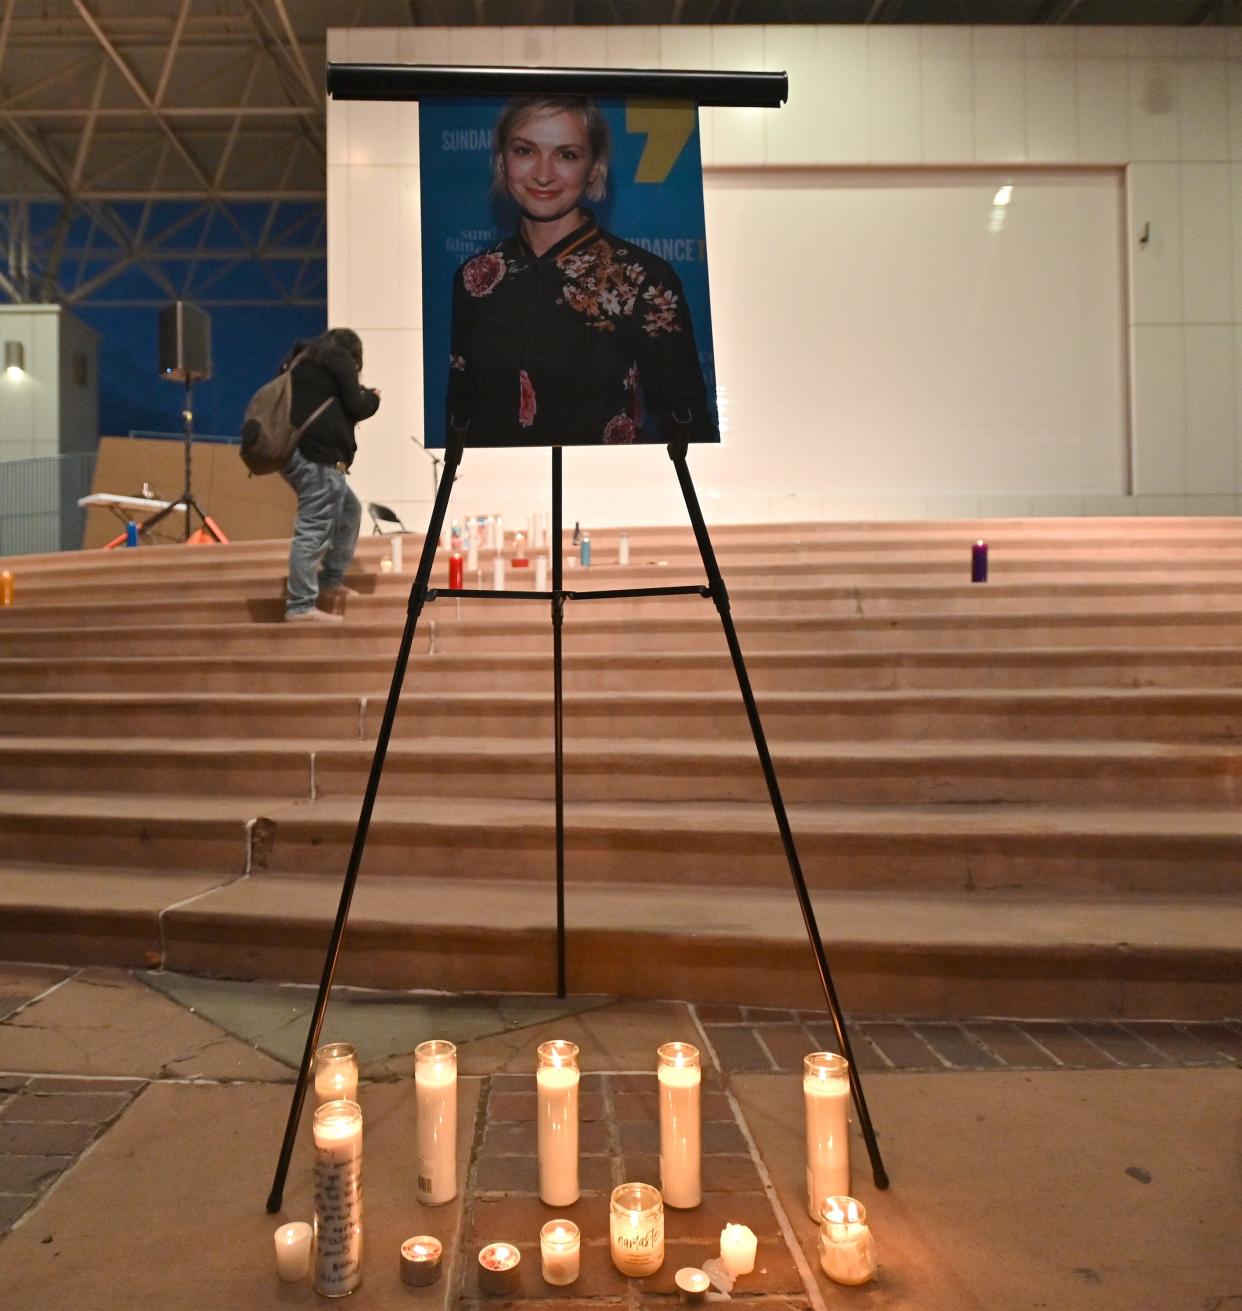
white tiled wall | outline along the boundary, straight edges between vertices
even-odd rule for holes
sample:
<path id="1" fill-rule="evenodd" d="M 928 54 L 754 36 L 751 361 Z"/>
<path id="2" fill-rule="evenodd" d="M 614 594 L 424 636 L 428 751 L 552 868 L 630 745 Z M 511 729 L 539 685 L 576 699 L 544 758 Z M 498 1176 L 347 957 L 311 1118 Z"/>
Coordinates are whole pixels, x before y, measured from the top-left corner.
<path id="1" fill-rule="evenodd" d="M 767 483 L 762 455 L 742 443 L 696 455 L 710 515 L 718 519 L 834 516 L 1040 513 L 1233 512 L 1242 508 L 1242 33 L 1221 29 L 775 26 L 766 27 L 373 29 L 330 33 L 330 58 L 453 63 L 786 70 L 791 80 L 790 102 L 779 112 L 714 108 L 703 111 L 703 161 L 709 167 L 1084 165 L 1125 167 L 1127 217 L 1122 241 L 1128 272 L 1132 495 L 1027 497 L 1017 488 L 953 501 L 928 495 L 841 497 L 833 489 L 831 460 L 803 472 L 796 488 Z M 368 373 L 384 368 L 385 403 L 362 447 L 360 491 L 406 504 L 415 520 L 430 491 L 426 459 L 409 438 L 420 431 L 416 106 L 329 103 L 329 310 L 332 320 L 357 326 L 368 342 Z M 474 503 L 499 510 L 514 487 L 527 497 L 546 485 L 545 452 L 470 457 Z M 636 516 L 595 488 L 594 453 L 574 453 L 581 469 L 578 502 L 597 524 Z M 675 494 L 646 502 L 643 518 L 681 517 Z M 650 469 L 637 463 L 633 478 L 650 481 Z M 575 481 L 567 460 L 567 492 Z"/>

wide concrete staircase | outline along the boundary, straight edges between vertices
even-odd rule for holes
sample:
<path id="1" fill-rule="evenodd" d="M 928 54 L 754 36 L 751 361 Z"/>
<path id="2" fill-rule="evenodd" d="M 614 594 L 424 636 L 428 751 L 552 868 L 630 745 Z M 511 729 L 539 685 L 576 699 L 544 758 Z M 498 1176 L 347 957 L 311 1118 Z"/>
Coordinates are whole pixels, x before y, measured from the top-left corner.
<path id="1" fill-rule="evenodd" d="M 712 529 L 801 858 L 844 1006 L 869 1012 L 1207 1017 L 1242 1014 L 1242 922 L 1238 801 L 1242 735 L 1242 527 L 1227 519 L 1130 519 L 724 527 Z M 318 978 L 392 670 L 419 542 L 406 538 L 404 576 L 379 572 L 386 542 L 361 543 L 344 624 L 281 625 L 285 542 L 15 558 L 16 604 L 0 611 L 0 957 L 141 965 L 236 976 Z M 570 990 L 815 1006 L 822 997 L 718 618 L 706 599 L 571 602 L 566 620 L 568 969 Z M 437 600 L 423 611 L 337 977 L 361 984 L 462 989 L 550 989 L 555 986 L 551 636 L 543 603 Z M 690 530 L 632 529 L 629 568 L 601 532 L 591 570 L 566 569 L 567 587 L 644 586 L 703 581 Z M 968 583 L 969 545 L 979 535 L 991 542 L 991 582 Z M 510 586 L 531 588 L 530 571 L 510 570 Z"/>

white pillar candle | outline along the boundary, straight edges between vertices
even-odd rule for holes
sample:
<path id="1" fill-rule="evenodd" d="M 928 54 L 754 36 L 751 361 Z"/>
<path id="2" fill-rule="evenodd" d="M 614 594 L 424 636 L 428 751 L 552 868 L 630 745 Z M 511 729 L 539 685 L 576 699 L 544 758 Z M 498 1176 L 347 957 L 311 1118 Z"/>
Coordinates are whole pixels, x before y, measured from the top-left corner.
<path id="1" fill-rule="evenodd" d="M 622 533 L 619 538 L 618 555 L 618 563 L 622 566 L 627 566 L 630 561 L 630 543 L 628 534 Z"/>
<path id="2" fill-rule="evenodd" d="M 353 1101 L 333 1101 L 318 1107 L 313 1118 L 313 1134 L 316 1153 L 314 1187 L 316 1226 L 316 1292 L 328 1297 L 343 1296 L 356 1290 L 362 1283 L 362 1109 Z"/>
<path id="3" fill-rule="evenodd" d="M 497 554 L 493 563 L 493 571 L 492 590 L 500 591 L 505 589 L 505 562 L 503 556 Z"/>
<path id="4" fill-rule="evenodd" d="M 315 1092 L 318 1105 L 335 1100 L 357 1101 L 358 1073 L 357 1053 L 355 1047 L 347 1043 L 334 1043 L 319 1047 L 315 1054 Z"/>
<path id="5" fill-rule="evenodd" d="M 673 1042 L 657 1048 L 658 1068 L 661 1191 L 665 1205 L 681 1209 L 697 1207 L 701 1201 L 701 1081 L 700 1052 L 689 1043 Z"/>
<path id="6" fill-rule="evenodd" d="M 546 556 L 540 556 L 535 560 L 534 591 L 542 592 L 547 590 L 548 576 L 548 561 Z"/>
<path id="7" fill-rule="evenodd" d="M 579 1198 L 579 1117 L 578 1096 L 579 1088 L 578 1047 L 571 1042 L 555 1040 L 540 1044 L 537 1055 L 537 1127 L 540 1199 L 547 1205 L 560 1206 L 572 1204 Z"/>
<path id="8" fill-rule="evenodd" d="M 465 569 L 472 574 L 477 573 L 479 566 L 479 549 L 477 543 L 472 539 L 467 549 L 465 565 Z"/>
<path id="9" fill-rule="evenodd" d="M 836 1282 L 848 1285 L 860 1285 L 873 1279 L 877 1270 L 876 1247 L 866 1222 L 866 1212 L 862 1204 L 847 1196 L 828 1196 L 825 1201 L 820 1231 L 820 1260 L 823 1271 Z"/>
<path id="10" fill-rule="evenodd" d="M 403 534 L 397 533 L 390 538 L 390 557 L 393 570 L 399 573 L 403 570 Z"/>
<path id="11" fill-rule="evenodd" d="M 274 1237 L 278 1277 L 285 1282 L 294 1282 L 304 1279 L 308 1273 L 313 1232 L 312 1226 L 305 1222 L 293 1222 L 277 1227 Z"/>
<path id="12" fill-rule="evenodd" d="M 420 1202 L 436 1206 L 456 1197 L 457 1075 L 456 1048 L 452 1043 L 440 1039 L 420 1043 L 415 1050 L 415 1070 L 417 1133 L 417 1195 Z"/>
<path id="13" fill-rule="evenodd" d="M 613 1190 L 610 1200 L 610 1246 L 614 1265 L 623 1275 L 642 1278 L 658 1271 L 664 1260 L 664 1221 L 661 1194 L 653 1186 L 642 1183 L 627 1183 Z"/>
<path id="14" fill-rule="evenodd" d="M 804 1091 L 807 1161 L 807 1204 L 810 1217 L 819 1223 L 824 1197 L 835 1194 L 848 1195 L 850 1179 L 849 1146 L 849 1107 L 850 1091 L 848 1062 L 836 1053 L 816 1052 L 804 1057 Z"/>
<path id="15" fill-rule="evenodd" d="M 737 1276 L 752 1273 L 755 1264 L 757 1248 L 757 1237 L 748 1226 L 736 1224 L 727 1224 L 721 1232 L 720 1253 L 722 1263 L 731 1275 Z"/>
<path id="16" fill-rule="evenodd" d="M 572 1220 L 556 1219 L 543 1224 L 540 1234 L 542 1272 L 545 1282 L 554 1286 L 570 1285 L 578 1279 L 580 1268 L 580 1229 Z"/>
<path id="17" fill-rule="evenodd" d="M 495 550 L 495 526 L 493 516 L 487 516 L 484 522 L 483 548 L 487 550 Z"/>
<path id="18" fill-rule="evenodd" d="M 505 543 L 505 532 L 503 516 L 496 514 L 494 524 L 494 548 L 499 551 L 503 551 Z"/>

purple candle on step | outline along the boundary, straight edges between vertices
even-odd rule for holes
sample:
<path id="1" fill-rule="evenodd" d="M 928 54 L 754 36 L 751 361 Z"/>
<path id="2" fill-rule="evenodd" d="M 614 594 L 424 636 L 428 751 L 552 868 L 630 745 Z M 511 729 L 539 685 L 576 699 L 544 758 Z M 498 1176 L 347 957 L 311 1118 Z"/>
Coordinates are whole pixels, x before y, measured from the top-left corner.
<path id="1" fill-rule="evenodd" d="M 988 544 L 982 540 L 977 540 L 971 548 L 971 583 L 985 583 L 988 579 Z"/>

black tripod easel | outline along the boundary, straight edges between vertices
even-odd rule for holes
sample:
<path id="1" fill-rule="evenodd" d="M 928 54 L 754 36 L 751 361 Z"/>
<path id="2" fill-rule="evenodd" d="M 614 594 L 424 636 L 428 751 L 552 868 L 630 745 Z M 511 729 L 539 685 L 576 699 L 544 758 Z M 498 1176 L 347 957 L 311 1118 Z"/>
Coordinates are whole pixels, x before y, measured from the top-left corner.
<path id="1" fill-rule="evenodd" d="M 182 492 L 166 506 L 139 525 L 139 534 L 145 534 L 175 509 L 184 508 L 185 517 L 184 530 L 184 540 L 188 542 L 192 534 L 191 517 L 192 512 L 198 515 L 202 529 L 217 542 L 223 542 L 227 540 L 216 524 L 201 508 L 192 494 L 192 444 L 193 434 L 192 379 L 187 372 L 183 378 L 184 388 L 184 400 L 182 412 L 184 449 L 184 480 Z"/>
<path id="2" fill-rule="evenodd" d="M 271 1213 L 279 1210 L 320 1034 L 419 617 L 425 604 L 441 597 L 540 601 L 550 603 L 553 627 L 556 866 L 557 996 L 567 995 L 564 886 L 563 616 L 566 601 L 695 595 L 712 599 L 719 613 L 775 815 L 803 919 L 841 1054 L 849 1061 L 851 1090 L 877 1188 L 888 1188 L 888 1180 L 804 876 L 732 618 L 729 599 L 689 470 L 685 440 L 668 446 L 707 577 L 707 585 L 565 591 L 562 573 L 562 450 L 552 448 L 552 591 L 544 592 L 475 589 L 432 589 L 428 584 L 463 449 L 459 439 L 446 449 L 444 467 L 407 606 L 407 615 L 343 885 L 267 1207 Z"/>

